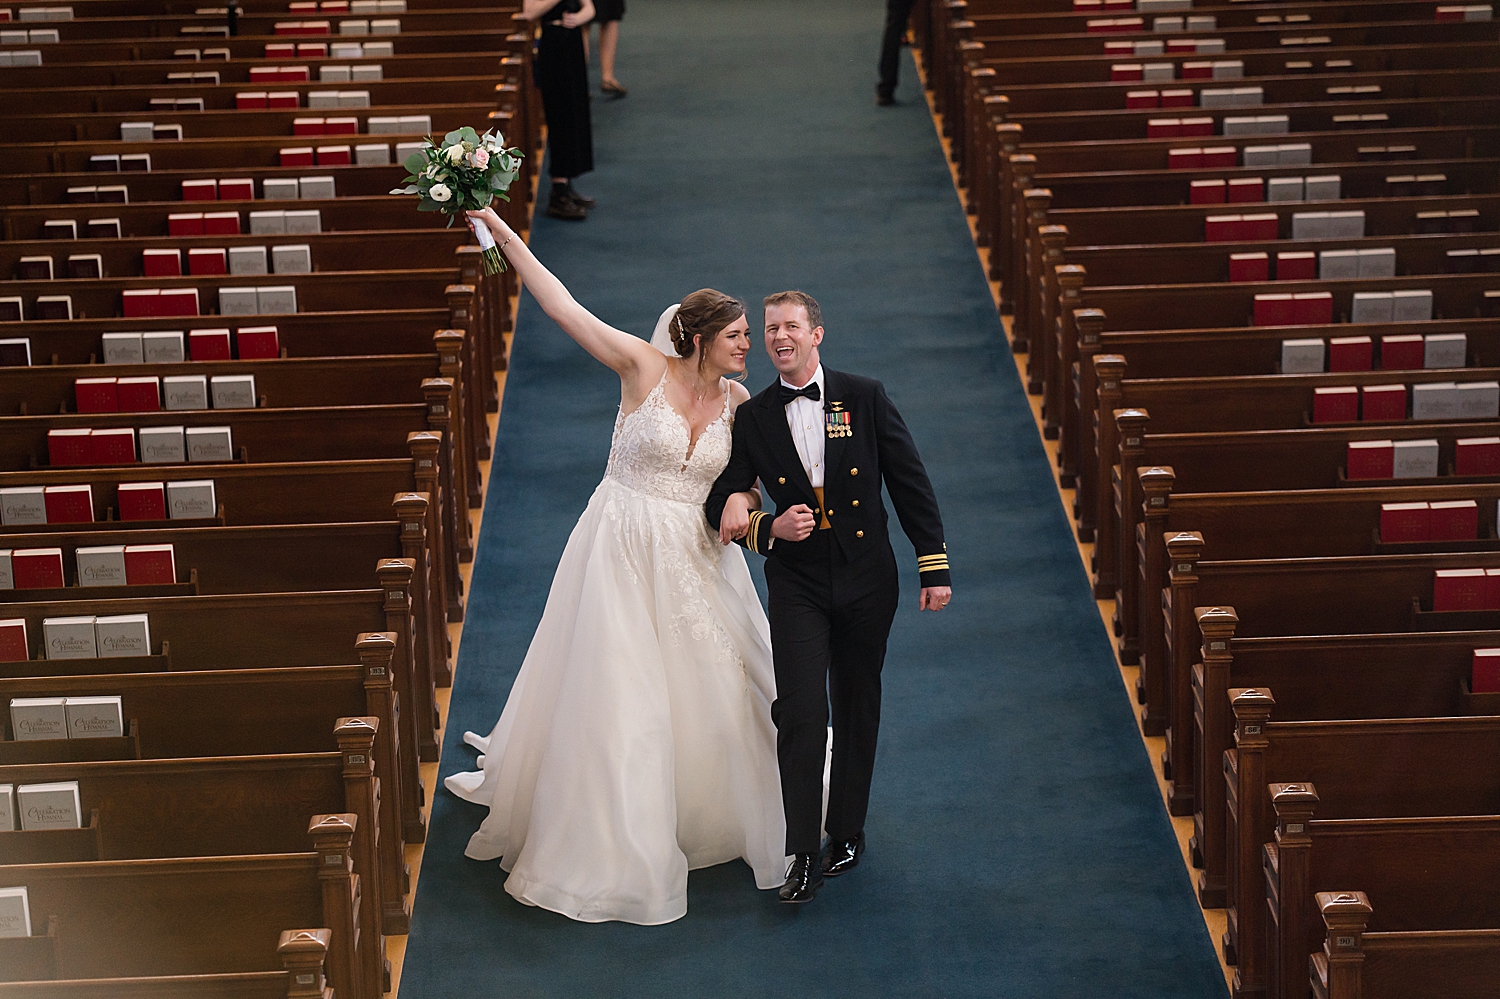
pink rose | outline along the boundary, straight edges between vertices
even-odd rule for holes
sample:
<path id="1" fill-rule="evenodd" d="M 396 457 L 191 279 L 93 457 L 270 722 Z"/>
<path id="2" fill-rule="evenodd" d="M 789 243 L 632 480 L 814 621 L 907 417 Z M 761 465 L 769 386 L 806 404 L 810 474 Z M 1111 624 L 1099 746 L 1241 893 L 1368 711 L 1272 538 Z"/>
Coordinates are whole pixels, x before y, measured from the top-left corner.
<path id="1" fill-rule="evenodd" d="M 472 165 L 476 168 L 482 170 L 486 168 L 489 162 L 490 154 L 484 148 L 477 148 L 469 156 Z"/>

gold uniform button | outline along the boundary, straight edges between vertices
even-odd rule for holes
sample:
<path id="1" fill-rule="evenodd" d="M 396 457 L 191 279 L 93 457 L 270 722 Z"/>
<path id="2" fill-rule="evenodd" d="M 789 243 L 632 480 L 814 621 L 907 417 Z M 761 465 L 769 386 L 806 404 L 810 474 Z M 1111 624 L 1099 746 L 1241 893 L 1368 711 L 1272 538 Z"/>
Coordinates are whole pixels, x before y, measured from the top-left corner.
<path id="1" fill-rule="evenodd" d="M 827 510 L 825 515 L 829 517 L 834 516 L 835 511 L 831 509 Z"/>
<path id="2" fill-rule="evenodd" d="M 858 500 L 856 499 L 857 500 L 853 500 L 851 505 L 854 507 L 858 507 L 860 505 Z"/>
<path id="3" fill-rule="evenodd" d="M 853 467 L 855 468 L 851 468 L 850 473 L 851 476 L 857 476 L 858 472 L 858 467 Z"/>
<path id="4" fill-rule="evenodd" d="M 786 482 L 786 477 L 778 477 L 778 484 L 784 485 Z"/>
<path id="5" fill-rule="evenodd" d="M 859 530 L 855 532 L 857 538 L 863 538 L 864 534 L 863 530 Z"/>

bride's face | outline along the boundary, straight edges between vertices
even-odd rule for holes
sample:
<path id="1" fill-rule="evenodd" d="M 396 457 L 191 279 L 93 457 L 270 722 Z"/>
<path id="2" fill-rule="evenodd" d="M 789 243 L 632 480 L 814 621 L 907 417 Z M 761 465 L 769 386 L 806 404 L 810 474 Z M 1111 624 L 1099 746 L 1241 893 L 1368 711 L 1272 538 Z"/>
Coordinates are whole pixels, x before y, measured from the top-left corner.
<path id="1" fill-rule="evenodd" d="M 746 318 L 742 316 L 723 328 L 710 344 L 704 358 L 704 367 L 713 370 L 722 375 L 731 375 L 743 373 L 746 367 L 746 357 L 750 348 L 749 329 Z"/>

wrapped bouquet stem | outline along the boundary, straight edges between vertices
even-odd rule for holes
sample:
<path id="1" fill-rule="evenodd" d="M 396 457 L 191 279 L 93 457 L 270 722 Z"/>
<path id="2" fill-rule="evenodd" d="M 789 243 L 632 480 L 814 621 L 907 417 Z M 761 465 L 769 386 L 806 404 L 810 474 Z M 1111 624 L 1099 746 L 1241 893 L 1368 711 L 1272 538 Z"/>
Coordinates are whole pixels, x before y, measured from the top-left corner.
<path id="1" fill-rule="evenodd" d="M 391 190 L 391 194 L 418 195 L 418 211 L 442 213 L 447 216 L 449 226 L 466 211 L 487 209 L 496 197 L 508 201 L 507 190 L 516 177 L 524 154 L 516 147 L 506 147 L 502 136 L 492 129 L 481 135 L 468 126 L 447 133 L 439 144 L 428 136 L 425 148 L 411 154 L 403 164 L 409 174 L 404 186 Z M 486 274 L 497 274 L 505 269 L 505 262 L 487 228 L 470 224 L 481 246 Z"/>

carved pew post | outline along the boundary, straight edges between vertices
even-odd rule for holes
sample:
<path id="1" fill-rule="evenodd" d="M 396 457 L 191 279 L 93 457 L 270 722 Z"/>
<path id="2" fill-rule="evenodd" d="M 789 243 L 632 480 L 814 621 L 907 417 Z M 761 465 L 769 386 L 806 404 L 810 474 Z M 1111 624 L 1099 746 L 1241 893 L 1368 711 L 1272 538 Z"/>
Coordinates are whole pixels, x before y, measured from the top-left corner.
<path id="1" fill-rule="evenodd" d="M 1277 819 L 1275 834 L 1275 864 L 1268 857 L 1264 867 L 1264 899 L 1267 905 L 1269 925 L 1266 936 L 1268 996 L 1272 999 L 1303 999 L 1308 989 L 1306 941 L 1311 930 L 1307 920 L 1310 889 L 1311 834 L 1310 825 L 1319 798 L 1312 783 L 1271 783 L 1268 788 Z"/>
<path id="2" fill-rule="evenodd" d="M 1072 511 L 1079 541 L 1094 541 L 1099 486 L 1097 449 L 1098 445 L 1096 369 L 1094 360 L 1098 355 L 1105 314 L 1099 309 L 1081 308 L 1072 311 L 1072 323 L 1076 336 L 1072 402 L 1069 417 L 1070 430 L 1063 439 L 1073 445 L 1073 466 L 1076 473 L 1076 493 Z"/>
<path id="3" fill-rule="evenodd" d="M 1116 542 L 1115 570 L 1116 580 L 1114 626 L 1121 663 L 1132 666 L 1139 662 L 1138 619 L 1135 602 L 1139 569 L 1136 553 L 1135 525 L 1139 514 L 1140 502 L 1138 469 L 1144 460 L 1143 436 L 1149 416 L 1146 410 L 1129 408 L 1113 411 L 1120 454 L 1118 469 L 1112 473 L 1113 520 Z"/>
<path id="4" fill-rule="evenodd" d="M 488 305 L 492 297 L 488 281 L 483 271 L 482 250 L 478 245 L 471 243 L 457 248 L 456 255 L 459 268 L 459 286 L 470 289 L 467 320 L 454 323 L 454 327 L 465 329 L 475 337 L 488 370 L 494 371 L 493 345 L 499 334 L 497 330 L 492 331 Z"/>
<path id="5" fill-rule="evenodd" d="M 380 721 L 375 717 L 345 717 L 337 720 L 334 732 L 342 756 L 346 806 L 361 818 L 355 829 L 353 852 L 356 869 L 360 872 L 363 902 L 358 914 L 362 941 L 379 941 L 379 948 L 362 948 L 362 975 L 365 981 L 383 982 L 388 972 L 386 963 L 383 959 L 385 926 L 393 892 L 382 881 L 378 820 L 379 797 L 374 770 L 374 743 Z M 405 932 L 406 922 L 398 922 L 399 932 Z"/>
<path id="6" fill-rule="evenodd" d="M 365 672 L 365 685 L 367 701 L 380 717 L 396 719 L 396 724 L 387 732 L 377 731 L 375 742 L 376 773 L 381 776 L 381 809 L 379 815 L 381 829 L 382 887 L 389 887 L 393 898 L 404 898 L 410 890 L 409 870 L 404 858 L 404 828 L 405 799 L 416 792 L 403 787 L 402 755 L 398 731 L 400 706 L 392 686 L 391 667 L 396 645 L 395 636 L 389 633 L 360 633 L 355 646 Z"/>
<path id="7" fill-rule="evenodd" d="M 1168 804 L 1170 815 L 1185 816 L 1193 813 L 1195 800 L 1193 756 L 1193 706 L 1191 676 L 1194 651 L 1201 646 L 1191 640 L 1196 637 L 1197 563 L 1203 551 L 1203 538 L 1198 532 L 1164 532 L 1170 594 L 1166 615 L 1166 645 L 1164 657 L 1167 671 L 1168 732 L 1163 764 L 1168 783 Z"/>
<path id="8" fill-rule="evenodd" d="M 1319 992 L 1323 999 L 1360 999 L 1362 992 L 1362 968 L 1365 958 L 1362 948 L 1362 935 L 1374 910 L 1364 892 L 1350 892 L 1318 892 L 1315 896 L 1327 931 L 1322 956 L 1326 977 Z"/>
<path id="9" fill-rule="evenodd" d="M 1164 735 L 1168 722 L 1170 680 L 1165 631 L 1164 606 L 1168 582 L 1165 546 L 1156 540 L 1163 537 L 1168 501 L 1175 477 L 1171 467 L 1153 467 L 1138 468 L 1142 501 L 1140 509 L 1142 520 L 1138 528 L 1132 526 L 1131 534 L 1136 542 L 1136 552 L 1140 567 L 1137 579 L 1138 642 L 1140 666 L 1137 686 L 1146 694 L 1142 716 L 1142 728 L 1146 735 Z"/>
<path id="10" fill-rule="evenodd" d="M 313 815 L 308 830 L 317 853 L 317 870 L 322 892 L 323 917 L 330 923 L 329 977 L 337 995 L 376 999 L 380 997 L 380 982 L 366 983 L 361 975 L 360 952 L 363 948 L 376 946 L 374 941 L 359 941 L 356 916 L 360 903 L 359 881 L 353 872 L 351 849 L 358 818 L 352 813 Z"/>
<path id="11" fill-rule="evenodd" d="M 1055 289 L 1048 289 L 1055 306 L 1050 309 L 1049 329 L 1052 336 L 1049 376 L 1047 391 L 1053 402 L 1050 409 L 1044 403 L 1044 434 L 1050 432 L 1059 442 L 1057 460 L 1060 473 L 1060 481 L 1064 488 L 1075 488 L 1078 471 L 1078 432 L 1074 390 L 1077 358 L 1076 349 L 1078 333 L 1073 323 L 1074 315 L 1081 305 L 1081 292 L 1086 280 L 1086 271 L 1079 265 L 1059 265 L 1054 268 Z"/>
<path id="12" fill-rule="evenodd" d="M 476 364 L 470 354 L 471 340 L 463 330 L 437 330 L 433 337 L 438 352 L 440 377 L 451 379 L 455 385 L 454 412 L 463 424 L 465 443 L 463 468 L 467 476 L 467 493 L 472 505 L 482 505 L 482 484 L 479 462 L 490 457 L 491 449 L 488 432 L 488 424 L 479 401 L 482 397 L 476 391 L 474 372 Z"/>
<path id="13" fill-rule="evenodd" d="M 980 65 L 985 49 L 984 42 L 972 41 L 965 43 L 962 53 L 964 64 L 961 68 L 964 99 L 962 130 L 963 134 L 962 153 L 958 162 L 959 183 L 966 195 L 964 203 L 966 214 L 977 215 L 977 197 L 975 189 L 985 174 L 983 165 L 985 152 L 983 143 L 984 99 L 988 93 L 987 82 L 996 75 L 994 69 Z"/>
<path id="14" fill-rule="evenodd" d="M 1094 356 L 1095 382 L 1099 387 L 1099 399 L 1092 417 L 1096 438 L 1095 508 L 1090 517 L 1094 535 L 1093 570 L 1093 592 L 1096 599 L 1113 599 L 1117 587 L 1117 541 L 1114 511 L 1115 496 L 1113 473 L 1116 464 L 1118 435 L 1115 414 L 1123 394 L 1120 387 L 1125 368 L 1125 360 L 1121 355 L 1108 354 Z"/>
<path id="15" fill-rule="evenodd" d="M 440 434 L 442 442 L 438 467 L 445 502 L 440 503 L 455 551 L 461 562 L 473 561 L 473 545 L 465 476 L 458 466 L 463 442 L 458 438 L 462 431 L 461 420 L 453 420 L 452 397 L 453 384 L 448 378 L 430 378 L 422 380 L 422 388 L 427 405 L 428 430 Z"/>
<path id="16" fill-rule="evenodd" d="M 1202 637 L 1200 679 L 1195 681 L 1194 701 L 1195 739 L 1193 750 L 1194 828 L 1191 846 L 1201 870 L 1196 884 L 1202 908 L 1220 908 L 1225 906 L 1225 806 L 1223 792 L 1222 759 L 1229 747 L 1222 734 L 1229 729 L 1228 681 L 1232 660 L 1231 641 L 1239 619 L 1232 607 L 1198 607 L 1195 611 Z"/>
<path id="17" fill-rule="evenodd" d="M 972 38 L 973 22 L 965 20 L 956 24 L 955 28 L 960 36 L 951 61 L 950 85 L 952 96 L 950 105 L 952 121 L 950 135 L 952 154 L 961 171 L 966 177 L 968 173 L 965 163 L 969 152 L 966 131 L 967 111 L 969 104 L 966 93 L 967 73 L 969 62 L 974 53 L 983 51 L 984 43 Z"/>
<path id="18" fill-rule="evenodd" d="M 1044 188 L 1027 188 L 1021 194 L 1021 226 L 1017 234 L 1019 254 L 1016 263 L 1018 274 L 1014 296 L 1014 327 L 1022 330 L 1030 343 L 1048 345 L 1050 332 L 1040 328 L 1035 306 L 1039 297 L 1037 287 L 1042 279 L 1038 229 L 1046 223 L 1051 191 Z"/>
<path id="19" fill-rule="evenodd" d="M 1009 238 L 1006 244 L 1005 270 L 1002 279 L 1002 311 L 1008 307 L 1013 316 L 1021 307 L 1016 303 L 1023 291 L 1025 271 L 1026 213 L 1024 191 L 1031 189 L 1031 179 L 1036 167 L 1036 159 L 1033 155 L 1017 153 L 1007 159 L 1007 176 L 1003 178 L 1001 187 L 1008 219 Z M 1027 352 L 1031 332 L 1013 321 L 1012 331 L 1016 341 L 1012 348 L 1016 352 Z M 1020 135 L 1018 131 L 1016 138 L 1019 144 Z"/>
<path id="20" fill-rule="evenodd" d="M 1009 98 L 1005 95 L 986 92 L 981 101 L 979 144 L 982 152 L 978 181 L 974 186 L 976 214 L 975 223 L 976 239 L 979 245 L 994 250 L 994 230 L 996 182 L 1001 157 L 1007 153 L 1000 147 L 1000 128 L 1008 112 Z"/>
<path id="21" fill-rule="evenodd" d="M 326 928 L 282 931 L 277 949 L 288 978 L 287 999 L 333 999 L 333 990 L 326 984 L 325 965 L 332 932 Z"/>
<path id="22" fill-rule="evenodd" d="M 406 492 L 397 494 L 393 503 L 401 529 L 402 557 L 411 560 L 414 566 L 413 587 L 414 629 L 421 657 L 436 686 L 451 686 L 452 674 L 448 659 L 451 651 L 441 590 L 443 579 L 429 550 L 426 530 L 428 501 L 427 493 Z"/>
<path id="23" fill-rule="evenodd" d="M 429 536 L 432 540 L 430 547 L 437 555 L 444 578 L 443 591 L 447 602 L 446 617 L 450 623 L 463 620 L 463 586 L 458 567 L 458 557 L 454 550 L 441 512 L 443 505 L 442 487 L 438 473 L 439 455 L 442 445 L 442 434 L 429 431 L 420 431 L 408 435 L 408 445 L 413 456 L 417 491 L 426 493 L 429 497 Z"/>
<path id="24" fill-rule="evenodd" d="M 992 186 L 988 200 L 989 262 L 988 277 L 991 281 L 1002 282 L 1000 293 L 1000 313 L 1013 314 L 1014 288 L 1005 283 L 1010 275 L 1010 262 L 1013 251 L 1014 222 L 1012 212 L 1012 160 L 1017 155 L 1021 126 L 1010 121 L 994 125 L 995 160 L 992 177 L 987 178 L 987 183 Z"/>
<path id="25" fill-rule="evenodd" d="M 1039 253 L 1037 286 L 1024 289 L 1031 298 L 1023 310 L 1027 315 L 1037 317 L 1036 329 L 1052 330 L 1057 315 L 1058 299 L 1057 269 L 1062 263 L 1067 232 L 1066 227 L 1046 225 L 1039 228 L 1036 234 L 1036 245 Z M 1026 368 L 1028 394 L 1036 395 L 1045 393 L 1045 380 L 1049 362 L 1039 351 L 1031 351 Z"/>
<path id="26" fill-rule="evenodd" d="M 1234 979 L 1234 996 L 1264 991 L 1264 971 L 1260 945 L 1265 929 L 1265 909 L 1261 891 L 1260 844 L 1253 842 L 1264 821 L 1265 777 L 1264 755 L 1270 744 L 1265 731 L 1275 702 L 1268 690 L 1256 688 L 1233 688 L 1228 692 L 1235 717 L 1235 748 L 1225 754 L 1223 770 L 1226 782 L 1226 905 L 1227 929 L 1224 941 L 1225 961 L 1239 964 Z"/>
<path id="27" fill-rule="evenodd" d="M 424 803 L 417 761 L 428 753 L 435 753 L 436 742 L 433 733 L 435 695 L 429 677 L 420 674 L 414 655 L 414 640 L 409 626 L 411 601 L 410 590 L 414 568 L 407 559 L 382 559 L 377 565 L 377 575 L 384 592 L 384 606 L 387 630 L 396 636 L 397 648 L 393 663 L 393 685 L 398 694 L 405 717 L 399 721 L 404 750 L 413 750 L 405 761 L 408 777 L 416 777 L 416 781 L 407 785 L 418 789 L 417 805 Z"/>

